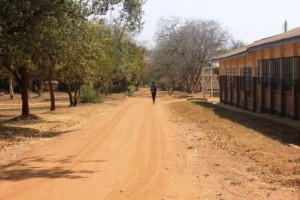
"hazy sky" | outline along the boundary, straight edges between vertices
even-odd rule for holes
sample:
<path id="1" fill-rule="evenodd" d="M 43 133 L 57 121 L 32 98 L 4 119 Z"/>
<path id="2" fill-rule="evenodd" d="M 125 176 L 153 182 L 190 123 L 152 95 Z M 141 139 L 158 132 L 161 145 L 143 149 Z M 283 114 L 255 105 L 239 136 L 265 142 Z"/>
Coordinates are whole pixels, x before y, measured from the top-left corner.
<path id="1" fill-rule="evenodd" d="M 144 20 L 145 24 L 143 30 L 138 37 L 138 40 L 149 45 L 154 44 L 154 36 L 157 29 L 157 22 L 162 17 L 167 17 L 176 16 L 185 18 L 212 19 L 218 21 L 228 30 L 235 39 L 240 39 L 248 44 L 260 39 L 274 35 L 283 32 L 283 24 L 286 19 L 288 23 L 288 29 L 291 29 L 300 26 L 300 0 L 218 0 L 148 0 L 144 6 Z"/>

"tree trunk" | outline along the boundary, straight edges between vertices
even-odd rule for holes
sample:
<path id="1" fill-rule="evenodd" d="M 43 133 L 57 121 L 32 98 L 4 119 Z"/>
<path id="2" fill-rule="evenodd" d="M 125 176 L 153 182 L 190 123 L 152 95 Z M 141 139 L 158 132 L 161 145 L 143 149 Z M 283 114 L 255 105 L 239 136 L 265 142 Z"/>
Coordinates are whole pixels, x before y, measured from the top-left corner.
<path id="1" fill-rule="evenodd" d="M 74 95 L 73 106 L 76 107 L 77 105 L 78 101 L 77 97 L 78 99 L 77 94 L 78 93 L 76 89 Z"/>
<path id="2" fill-rule="evenodd" d="M 48 82 L 49 86 L 50 100 L 51 103 L 50 107 L 50 111 L 54 111 L 56 107 L 55 106 L 55 99 L 54 92 L 53 88 L 52 81 L 50 78 Z"/>
<path id="3" fill-rule="evenodd" d="M 67 91 L 69 98 L 69 105 L 70 107 L 73 106 L 73 98 L 71 88 L 69 84 L 67 84 Z"/>
<path id="4" fill-rule="evenodd" d="M 48 86 L 49 85 L 50 101 L 51 105 L 50 106 L 50 111 L 54 111 L 56 109 L 55 104 L 55 99 L 53 87 L 52 82 L 52 77 L 53 73 L 52 75 L 53 71 L 51 67 L 49 74 Z"/>
<path id="5" fill-rule="evenodd" d="M 13 99 L 14 97 L 13 82 L 13 78 L 11 74 L 10 73 L 9 82 L 9 87 L 10 99 Z"/>
<path id="6" fill-rule="evenodd" d="M 73 99 L 71 91 L 68 91 L 69 99 L 69 105 L 70 107 L 73 106 Z"/>
<path id="7" fill-rule="evenodd" d="M 175 87 L 171 87 L 170 89 L 169 87 L 168 94 L 170 96 L 171 96 L 173 92 L 174 88 Z"/>
<path id="8" fill-rule="evenodd" d="M 21 88 L 22 102 L 22 116 L 27 117 L 28 117 L 30 113 L 29 114 L 29 109 L 28 92 L 28 86 L 29 76 L 27 71 L 25 67 L 20 67 L 19 70 L 21 77 L 21 81 L 20 79 L 21 84 Z"/>

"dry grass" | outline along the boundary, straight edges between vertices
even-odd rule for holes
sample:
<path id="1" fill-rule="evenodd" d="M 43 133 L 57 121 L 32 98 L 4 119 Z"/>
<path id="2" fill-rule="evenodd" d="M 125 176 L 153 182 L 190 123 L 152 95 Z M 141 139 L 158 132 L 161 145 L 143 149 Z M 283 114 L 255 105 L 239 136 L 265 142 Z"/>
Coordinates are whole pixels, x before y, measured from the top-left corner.
<path id="1" fill-rule="evenodd" d="M 20 104 L 21 106 L 21 101 L 18 95 L 13 101 L 3 97 L 0 100 L 0 165 L 9 163 L 15 160 L 21 154 L 36 145 L 40 145 L 51 138 L 55 137 L 68 132 L 71 130 L 75 129 L 80 125 L 87 122 L 100 115 L 108 109 L 115 105 L 124 98 L 124 95 L 114 95 L 106 99 L 105 103 L 99 104 L 91 104 L 79 105 L 76 107 L 68 107 L 68 98 L 66 94 L 62 93 L 56 93 L 56 111 L 49 111 L 50 105 L 49 100 L 49 96 L 46 94 L 40 97 L 33 96 L 29 99 L 31 116 L 26 119 L 19 118 L 21 111 Z"/>
<path id="2" fill-rule="evenodd" d="M 280 182 L 282 185 L 300 187 L 300 154 L 299 150 L 288 146 L 287 144 L 291 143 L 299 145 L 300 141 L 300 131 L 296 129 L 279 123 L 264 119 L 255 117 L 254 115 L 232 111 L 206 102 L 196 101 L 192 102 L 179 102 L 171 104 L 172 110 L 180 115 L 181 120 L 188 123 L 194 123 L 200 131 L 204 133 L 211 143 L 241 158 L 246 158 L 252 165 L 247 170 L 265 179 L 268 182 Z"/>

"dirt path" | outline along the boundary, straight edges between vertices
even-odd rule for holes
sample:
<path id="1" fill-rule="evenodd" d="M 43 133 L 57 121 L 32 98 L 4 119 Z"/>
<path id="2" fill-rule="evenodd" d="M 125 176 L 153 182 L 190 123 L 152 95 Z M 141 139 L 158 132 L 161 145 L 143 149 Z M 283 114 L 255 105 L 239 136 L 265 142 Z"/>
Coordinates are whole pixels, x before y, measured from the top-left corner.
<path id="1" fill-rule="evenodd" d="M 195 131 L 188 127 L 182 126 L 175 122 L 171 122 L 166 108 L 167 102 L 159 99 L 156 105 L 152 105 L 148 90 L 141 90 L 135 98 L 131 98 L 112 108 L 100 117 L 72 132 L 61 136 L 42 146 L 36 148 L 24 155 L 23 159 L 16 163 L 8 166 L 0 167 L 0 199 L 41 199 L 46 200 L 51 199 L 55 200 L 60 199 L 97 199 L 114 200 L 127 199 L 142 200 L 146 199 L 153 200 L 162 200 L 175 199 L 180 200 L 207 199 L 270 199 L 284 199 L 286 194 L 290 195 L 292 191 L 285 191 L 277 190 L 278 194 L 270 195 L 269 189 L 256 191 L 257 187 L 269 188 L 267 185 L 249 181 L 246 188 L 231 185 L 233 178 L 241 178 L 252 180 L 253 178 L 241 173 L 236 173 L 242 164 L 236 161 L 231 164 L 230 157 L 217 149 L 211 149 L 204 140 L 201 149 L 192 147 L 194 134 L 186 134 Z M 233 177 L 230 183 L 225 179 L 229 176 Z M 220 167 L 220 162 L 227 163 Z"/>
<path id="2" fill-rule="evenodd" d="M 156 105 L 151 105 L 151 101 L 147 96 L 149 91 L 143 91 L 138 98 L 131 98 L 102 116 L 85 125 L 78 130 L 60 137 L 45 146 L 39 147 L 26 154 L 22 160 L 10 166 L 2 167 L 0 171 L 0 199 L 118 199 L 196 199 L 199 184 L 194 173 L 193 162 L 183 152 L 178 142 L 180 137 L 168 122 L 163 103 L 158 101 Z"/>

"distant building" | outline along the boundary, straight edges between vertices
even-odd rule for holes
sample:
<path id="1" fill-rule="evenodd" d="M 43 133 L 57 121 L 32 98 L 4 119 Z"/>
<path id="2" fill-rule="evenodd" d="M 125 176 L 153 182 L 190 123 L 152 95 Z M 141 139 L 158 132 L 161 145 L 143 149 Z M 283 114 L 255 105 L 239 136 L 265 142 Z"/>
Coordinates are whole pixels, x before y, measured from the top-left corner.
<path id="1" fill-rule="evenodd" d="M 276 114 L 282 116 L 288 116 L 296 119 L 300 118 L 300 41 L 300 27 L 287 32 L 257 41 L 249 45 L 232 51 L 215 58 L 219 62 L 220 68 L 220 99 L 222 103 L 240 107 L 255 112 L 267 112 L 271 114 Z"/>
<path id="2" fill-rule="evenodd" d="M 53 90 L 57 90 L 59 86 L 59 82 L 55 80 L 53 80 L 51 81 L 53 89 Z M 49 82 L 47 81 L 45 82 L 44 83 L 44 89 L 45 91 L 49 91 Z"/>

